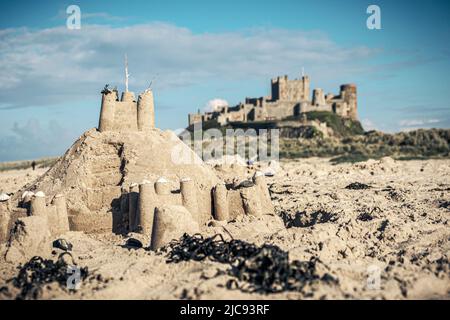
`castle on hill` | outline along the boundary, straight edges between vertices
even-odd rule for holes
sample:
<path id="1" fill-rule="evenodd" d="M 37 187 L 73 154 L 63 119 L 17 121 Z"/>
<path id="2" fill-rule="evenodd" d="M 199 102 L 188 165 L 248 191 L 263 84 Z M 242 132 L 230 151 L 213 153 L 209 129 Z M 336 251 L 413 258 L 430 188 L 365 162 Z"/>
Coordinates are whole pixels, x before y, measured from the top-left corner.
<path id="1" fill-rule="evenodd" d="M 325 95 L 322 89 L 316 87 L 312 93 L 312 99 L 310 99 L 310 80 L 308 76 L 303 76 L 299 79 L 289 80 L 286 74 L 285 76 L 271 79 L 271 96 L 255 98 L 246 98 L 244 102 L 232 107 L 226 106 L 221 106 L 210 112 L 189 114 L 188 119 L 189 125 L 201 122 L 205 122 L 213 120 L 221 125 L 225 125 L 231 123 L 247 123 L 265 121 L 276 121 L 288 119 L 290 120 L 295 119 L 304 120 L 307 113 L 314 111 L 323 111 L 332 112 L 342 117 L 357 120 L 357 94 L 356 85 L 352 84 L 347 84 L 341 85 L 339 94 L 335 95 L 331 93 Z"/>

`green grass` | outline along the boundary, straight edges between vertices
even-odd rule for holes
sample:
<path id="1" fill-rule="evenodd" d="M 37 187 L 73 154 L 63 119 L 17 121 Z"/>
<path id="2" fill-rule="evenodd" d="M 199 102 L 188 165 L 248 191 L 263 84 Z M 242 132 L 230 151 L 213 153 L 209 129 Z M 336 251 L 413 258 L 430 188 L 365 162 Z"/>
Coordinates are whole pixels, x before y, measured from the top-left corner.
<path id="1" fill-rule="evenodd" d="M 368 160 L 372 158 L 368 156 L 363 154 L 346 154 L 344 155 L 343 155 L 330 159 L 330 162 L 333 164 L 348 163 L 352 163 L 363 162 Z"/>
<path id="2" fill-rule="evenodd" d="M 321 111 L 313 111 L 306 114 L 308 120 L 317 120 L 321 122 L 325 122 L 328 127 L 332 128 L 336 136 L 345 137 L 355 135 L 360 135 L 364 134 L 364 130 L 360 122 L 350 119 L 343 118 L 336 114 L 331 112 Z"/>
<path id="3" fill-rule="evenodd" d="M 332 162 L 337 163 L 365 161 L 369 159 L 379 159 L 386 156 L 399 160 L 440 159 L 450 157 L 450 129 L 433 129 L 425 130 L 421 129 L 415 131 L 392 134 L 387 134 L 375 131 L 367 132 L 363 135 L 356 135 L 343 138 L 305 139 L 280 139 L 280 157 L 285 158 L 299 158 L 312 156 L 321 157 L 333 157 Z"/>

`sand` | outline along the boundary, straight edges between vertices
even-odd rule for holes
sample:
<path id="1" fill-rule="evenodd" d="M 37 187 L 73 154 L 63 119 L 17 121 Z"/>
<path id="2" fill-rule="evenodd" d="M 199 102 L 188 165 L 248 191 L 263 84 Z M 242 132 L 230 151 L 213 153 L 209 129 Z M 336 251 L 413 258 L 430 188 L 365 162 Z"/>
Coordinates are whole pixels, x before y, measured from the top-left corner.
<path id="1" fill-rule="evenodd" d="M 318 273 L 330 274 L 338 280 L 337 285 L 320 282 L 306 287 L 304 292 L 287 292 L 267 295 L 244 293 L 238 290 L 227 290 L 224 285 L 232 277 L 224 274 L 216 276 L 218 270 L 227 270 L 229 266 L 210 261 L 167 264 L 164 255 L 142 249 L 127 249 L 122 246 L 129 237 L 137 237 L 148 246 L 149 239 L 142 235 L 130 234 L 126 236 L 106 233 L 88 235 L 81 232 L 67 232 L 63 237 L 73 244 L 73 255 L 79 265 L 88 267 L 92 274 L 75 293 L 68 293 L 54 284 L 43 290 L 43 299 L 296 299 L 431 299 L 448 299 L 450 295 L 450 273 L 448 261 L 450 250 L 449 206 L 450 196 L 450 160 L 397 161 L 387 158 L 378 161 L 370 160 L 362 163 L 331 165 L 328 159 L 311 158 L 294 161 L 281 161 L 281 169 L 272 177 L 267 178 L 276 214 L 259 217 L 244 216 L 228 223 L 202 227 L 201 231 L 205 236 L 220 233 L 228 239 L 235 238 L 258 244 L 268 243 L 277 245 L 288 252 L 291 259 L 307 260 L 312 257 L 319 257 Z M 4 192 L 14 192 L 44 172 L 40 171 L 20 170 L 0 173 L 0 186 Z M 0 260 L 0 287 L 17 272 L 17 264 L 5 262 Z M 353 190 L 344 188 L 352 182 L 364 183 L 372 188 L 362 190 Z M 0 292 L 0 299 L 12 298 L 16 290 L 8 285 L 11 296 Z M 281 217 L 290 216 L 288 228 Z"/>
<path id="2" fill-rule="evenodd" d="M 30 167 L 29 169 L 15 170 L 11 170 L 0 172 L 0 192 L 10 193 L 14 193 L 18 191 L 22 187 L 26 184 L 32 182 L 45 173 L 49 168 L 37 168 L 33 171 Z"/>

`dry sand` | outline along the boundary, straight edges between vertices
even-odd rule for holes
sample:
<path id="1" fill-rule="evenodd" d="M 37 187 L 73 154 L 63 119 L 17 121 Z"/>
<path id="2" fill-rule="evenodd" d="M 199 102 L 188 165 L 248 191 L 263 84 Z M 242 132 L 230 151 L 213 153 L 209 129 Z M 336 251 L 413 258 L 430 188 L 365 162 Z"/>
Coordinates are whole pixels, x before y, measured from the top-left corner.
<path id="1" fill-rule="evenodd" d="M 36 170 L 29 169 L 15 170 L 11 170 L 0 172 L 0 192 L 10 193 L 14 193 L 18 191 L 22 187 L 26 184 L 34 181 L 48 170 L 48 168 L 36 168 Z"/>
<path id="2" fill-rule="evenodd" d="M 331 165 L 327 159 L 310 158 L 280 163 L 283 169 L 268 181 L 277 216 L 243 217 L 224 226 L 204 227 L 201 232 L 205 235 L 222 234 L 227 238 L 239 239 L 258 244 L 268 243 L 277 245 L 290 253 L 290 259 L 307 260 L 311 257 L 317 257 L 322 261 L 318 266 L 318 273 L 328 273 L 339 280 L 338 284 L 317 283 L 306 287 L 303 293 L 293 292 L 265 295 L 245 293 L 238 290 L 228 290 L 223 286 L 231 277 L 227 275 L 215 276 L 218 270 L 227 270 L 229 266 L 210 261 L 167 264 L 164 256 L 142 249 L 134 250 L 121 247 L 129 236 L 137 237 L 148 244 L 147 238 L 134 234 L 123 236 L 109 233 L 90 235 L 79 232 L 69 232 L 63 236 L 73 244 L 73 255 L 80 266 L 87 266 L 94 276 L 83 282 L 79 290 L 71 295 L 54 284 L 45 289 L 42 298 L 75 299 L 177 299 L 181 298 L 204 299 L 364 299 L 368 298 L 387 299 L 448 299 L 450 295 L 450 273 L 448 259 L 450 248 L 449 218 L 450 214 L 450 160 L 396 161 L 389 158 L 353 164 Z M 4 192 L 14 192 L 44 171 L 20 170 L 0 173 L 0 186 Z M 17 272 L 16 265 L 0 260 L 0 287 Z M 352 182 L 359 182 L 372 186 L 365 190 L 351 190 L 344 188 Z M 380 275 L 379 288 L 376 281 L 368 286 L 368 279 L 375 277 L 378 271 Z M 286 228 L 281 216 L 291 216 L 290 227 Z M 9 298 L 0 294 L 0 298 Z"/>

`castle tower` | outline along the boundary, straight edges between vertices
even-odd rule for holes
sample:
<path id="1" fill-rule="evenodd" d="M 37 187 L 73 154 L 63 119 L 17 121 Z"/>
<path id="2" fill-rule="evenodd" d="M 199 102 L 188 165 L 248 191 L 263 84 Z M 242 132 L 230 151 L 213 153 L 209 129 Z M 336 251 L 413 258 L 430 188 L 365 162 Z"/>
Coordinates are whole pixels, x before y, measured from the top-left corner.
<path id="1" fill-rule="evenodd" d="M 312 103 L 313 105 L 318 106 L 325 105 L 325 99 L 323 90 L 320 88 L 315 88 L 313 91 L 313 98 Z"/>
<path id="2" fill-rule="evenodd" d="M 303 100 L 309 100 L 310 94 L 310 81 L 309 76 L 302 76 L 302 86 L 303 96 Z"/>
<path id="3" fill-rule="evenodd" d="M 137 123 L 139 131 L 143 131 L 154 128 L 155 124 L 154 123 L 154 101 L 153 94 L 151 90 L 147 90 L 140 94 L 137 103 Z"/>
<path id="4" fill-rule="evenodd" d="M 118 99 L 116 91 L 104 91 L 102 94 L 102 98 L 100 115 L 98 128 L 100 132 L 113 130 L 114 126 L 114 117 L 116 100 Z"/>
<path id="5" fill-rule="evenodd" d="M 357 115 L 357 88 L 355 84 L 343 84 L 345 85 L 341 85 L 340 90 L 341 99 L 342 99 L 347 103 L 348 107 L 348 115 L 351 119 L 356 120 L 357 120 L 358 116 Z"/>
<path id="6" fill-rule="evenodd" d="M 289 80 L 287 75 L 275 78 L 271 80 L 271 90 L 272 94 L 271 99 L 273 101 L 281 100 L 282 101 L 294 101 L 301 102 L 299 101 L 309 100 L 310 88 L 310 82 L 308 76 L 304 76 L 300 79 Z"/>

